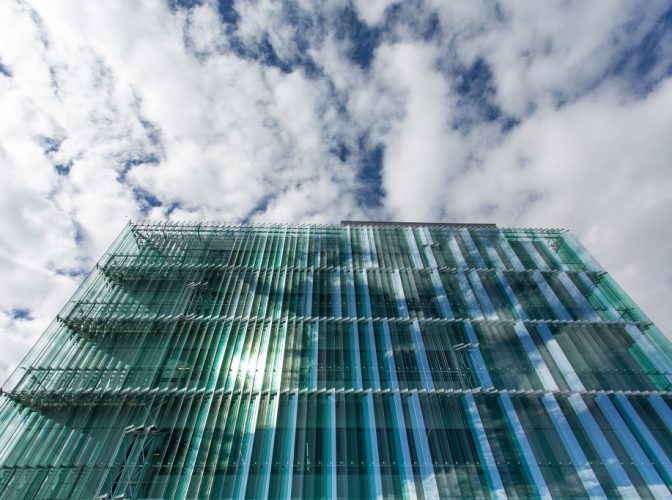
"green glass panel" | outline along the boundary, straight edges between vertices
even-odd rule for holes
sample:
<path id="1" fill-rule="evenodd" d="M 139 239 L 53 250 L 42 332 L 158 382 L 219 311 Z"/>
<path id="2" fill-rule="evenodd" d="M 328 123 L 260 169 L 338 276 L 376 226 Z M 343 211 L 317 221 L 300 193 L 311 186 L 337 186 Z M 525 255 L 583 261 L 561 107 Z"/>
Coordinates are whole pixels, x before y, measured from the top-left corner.
<path id="1" fill-rule="evenodd" d="M 5 384 L 0 398 L 0 498 L 161 498 L 484 497 L 502 494 L 526 499 L 547 491 L 556 497 L 581 496 L 601 490 L 609 497 L 634 490 L 642 497 L 670 492 L 665 465 L 672 456 L 669 391 L 672 386 L 672 351 L 668 340 L 567 231 L 557 230 L 366 223 L 335 225 L 246 225 L 129 224 Z M 605 403 L 606 390 L 618 394 Z M 604 465 L 605 456 L 619 463 Z"/>

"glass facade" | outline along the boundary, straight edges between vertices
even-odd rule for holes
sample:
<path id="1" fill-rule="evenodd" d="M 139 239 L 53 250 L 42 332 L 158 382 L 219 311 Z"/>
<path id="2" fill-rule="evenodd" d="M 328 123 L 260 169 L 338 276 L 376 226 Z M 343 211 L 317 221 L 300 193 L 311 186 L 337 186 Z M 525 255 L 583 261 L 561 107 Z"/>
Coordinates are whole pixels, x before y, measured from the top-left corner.
<path id="1" fill-rule="evenodd" d="M 672 485 L 672 353 L 670 343 L 576 240 L 565 230 L 503 229 L 488 225 L 343 222 L 339 225 L 233 225 L 129 224 L 4 386 L 0 398 L 0 498 L 306 498 L 615 497 L 670 498 Z"/>

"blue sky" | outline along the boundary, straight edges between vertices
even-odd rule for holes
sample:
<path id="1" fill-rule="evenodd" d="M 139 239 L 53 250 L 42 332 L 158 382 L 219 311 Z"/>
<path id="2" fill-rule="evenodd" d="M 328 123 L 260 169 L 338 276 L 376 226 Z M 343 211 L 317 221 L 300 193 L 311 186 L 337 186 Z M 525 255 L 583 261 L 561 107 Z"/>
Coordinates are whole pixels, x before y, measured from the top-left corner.
<path id="1" fill-rule="evenodd" d="M 0 378 L 5 378 L 129 219 L 246 221 L 331 222 L 348 219 L 496 222 L 501 227 L 566 227 L 573 231 L 668 335 L 672 332 L 672 266 L 672 173 L 672 9 L 668 1 L 477 1 L 301 1 L 281 2 L 120 0 L 113 2 L 7 0 L 0 3 L 0 218 Z"/>

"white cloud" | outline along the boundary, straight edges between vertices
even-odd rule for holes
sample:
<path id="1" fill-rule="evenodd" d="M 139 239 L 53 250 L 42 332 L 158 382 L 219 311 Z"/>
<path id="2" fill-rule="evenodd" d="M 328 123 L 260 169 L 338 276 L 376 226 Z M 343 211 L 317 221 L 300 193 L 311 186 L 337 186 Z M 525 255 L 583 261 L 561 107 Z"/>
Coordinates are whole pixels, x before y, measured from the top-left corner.
<path id="1" fill-rule="evenodd" d="M 500 103 L 504 109 L 517 115 L 530 113 L 530 105 L 552 104 L 559 98 L 572 99 L 597 83 L 616 62 L 616 58 L 638 41 L 651 29 L 666 7 L 666 2 L 658 0 L 644 4 L 625 0 L 590 3 L 558 0 L 543 3 L 529 0 L 507 5 L 489 2 L 450 3 L 435 1 L 437 11 L 450 34 L 456 34 L 454 45 L 457 57 L 467 64 L 479 57 L 485 57 L 493 67 Z"/>
<path id="2" fill-rule="evenodd" d="M 450 107 L 436 105 L 449 100 L 449 87 L 434 63 L 438 56 L 436 47 L 423 44 L 396 44 L 379 48 L 374 71 L 384 87 L 392 87 L 392 93 L 400 98 L 395 104 L 404 115 L 392 123 L 390 129 L 380 137 L 386 145 L 386 158 L 383 182 L 386 193 L 386 206 L 396 219 L 423 220 L 432 220 L 441 213 L 446 195 L 445 186 L 452 169 L 464 163 L 466 154 L 466 144 L 450 128 Z"/>
<path id="3" fill-rule="evenodd" d="M 369 25 L 375 25 L 381 22 L 386 9 L 394 4 L 395 2 L 388 0 L 356 0 L 354 3 L 359 16 Z"/>

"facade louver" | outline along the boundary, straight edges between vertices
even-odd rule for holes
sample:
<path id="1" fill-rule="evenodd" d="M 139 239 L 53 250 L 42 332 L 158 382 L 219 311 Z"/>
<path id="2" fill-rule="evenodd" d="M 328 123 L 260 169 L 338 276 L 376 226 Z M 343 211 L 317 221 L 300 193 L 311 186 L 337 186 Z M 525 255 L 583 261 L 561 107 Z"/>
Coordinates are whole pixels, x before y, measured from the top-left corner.
<path id="1" fill-rule="evenodd" d="M 568 231 L 548 229 L 502 229 L 490 224 L 379 223 L 346 221 L 338 225 L 287 225 L 129 224 L 4 386 L 0 398 L 0 498 L 390 498 L 671 497 L 672 482 L 672 351 L 670 343 Z"/>

